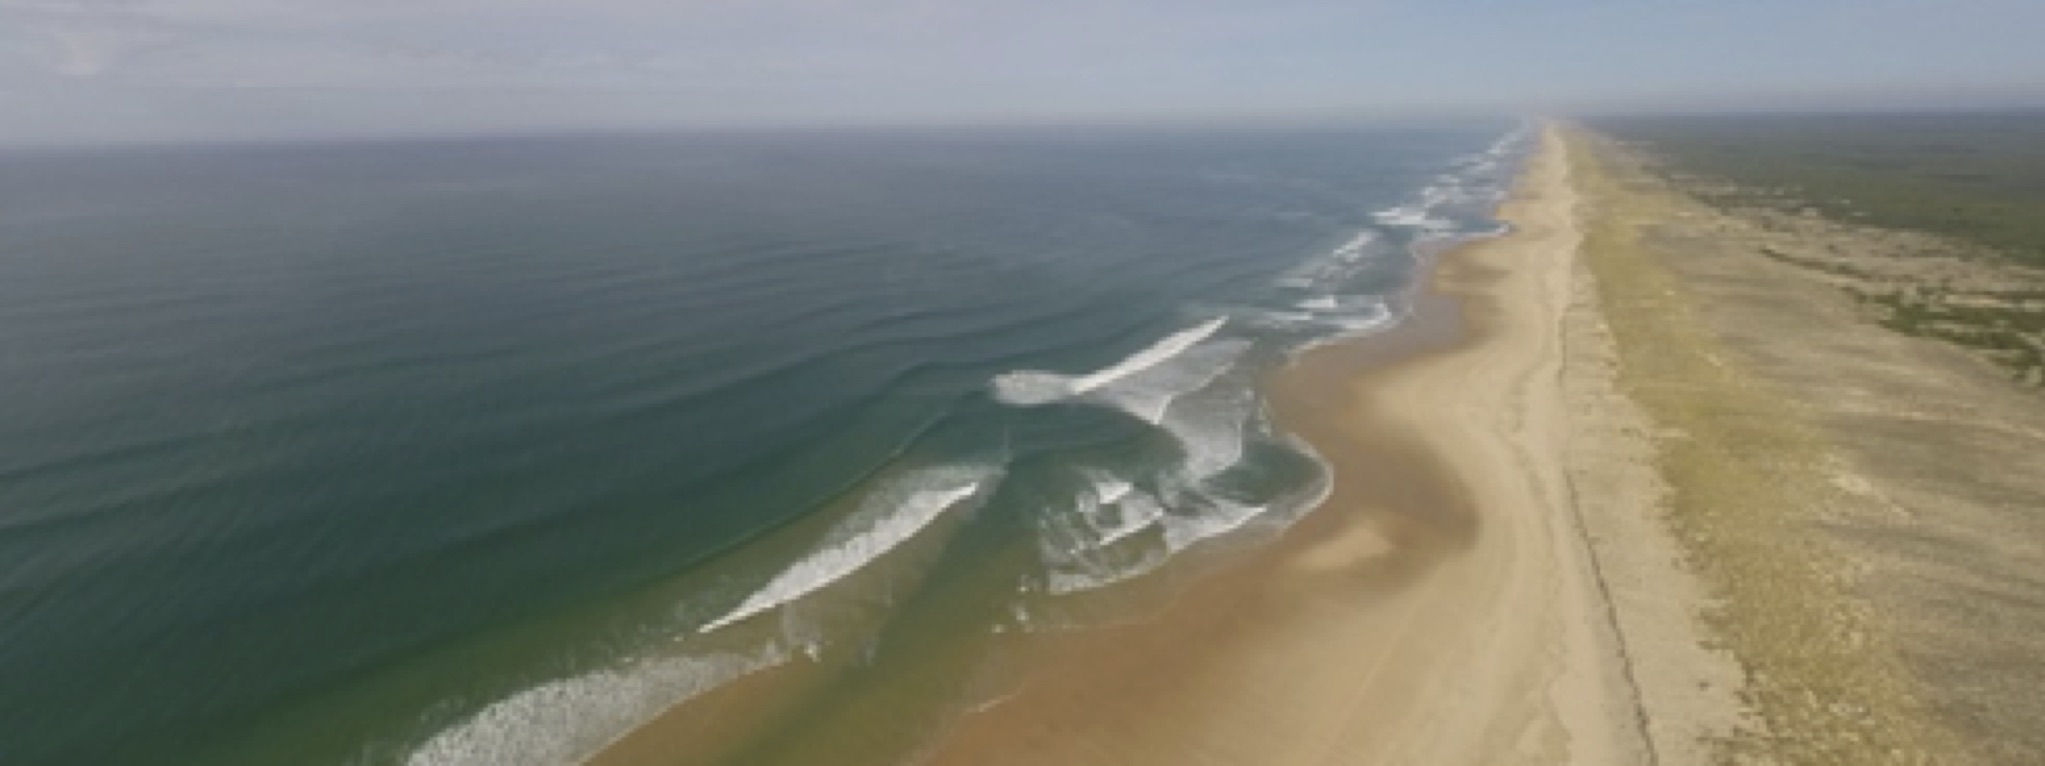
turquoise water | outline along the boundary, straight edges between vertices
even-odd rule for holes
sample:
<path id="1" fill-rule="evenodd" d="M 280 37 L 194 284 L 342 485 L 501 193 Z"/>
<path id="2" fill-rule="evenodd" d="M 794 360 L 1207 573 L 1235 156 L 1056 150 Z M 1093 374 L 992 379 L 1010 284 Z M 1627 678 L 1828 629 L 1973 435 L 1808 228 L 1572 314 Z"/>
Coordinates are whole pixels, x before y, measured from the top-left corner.
<path id="1" fill-rule="evenodd" d="M 1040 630 L 1057 603 L 1139 579 L 1178 553 L 1283 524 L 1311 505 L 1326 478 L 1313 456 L 1266 424 L 1252 382 L 1299 347 L 1396 322 L 1418 243 L 1482 231 L 1526 133 L 1506 121 L 1335 129 L 842 132 L 129 149 L 0 157 L 0 762 L 28 764 L 297 763 L 551 763 L 574 760 L 662 708 L 754 669 L 855 648 L 850 689 L 932 639 L 918 625 Z"/>

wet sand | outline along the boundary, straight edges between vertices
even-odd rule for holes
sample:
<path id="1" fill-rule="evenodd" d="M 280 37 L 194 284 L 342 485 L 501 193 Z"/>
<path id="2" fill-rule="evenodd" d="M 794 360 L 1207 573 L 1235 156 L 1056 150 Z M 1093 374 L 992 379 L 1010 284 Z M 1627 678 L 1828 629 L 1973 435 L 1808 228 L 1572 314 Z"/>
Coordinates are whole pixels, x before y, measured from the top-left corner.
<path id="1" fill-rule="evenodd" d="M 1331 463 L 1335 475 L 1328 500 L 1269 545 L 1234 553 L 1131 621 L 1048 637 L 1031 651 L 1011 694 L 931 733 L 929 744 L 909 762 L 940 765 L 1345 764 L 1674 764 L 1714 762 L 1710 743 L 1744 721 L 1734 700 L 1743 679 L 1724 654 L 1706 649 L 1698 612 L 1706 601 L 1657 510 L 1663 498 L 1649 425 L 1619 390 L 1616 350 L 1590 278 L 1577 260 L 1582 237 L 1567 145 L 1550 129 L 1500 216 L 1514 226 L 1509 234 L 1458 248 L 1439 257 L 1407 321 L 1387 333 L 1311 350 L 1267 382 L 1275 416 Z M 720 741 L 766 736 L 793 744 L 804 732 L 747 730 L 785 684 L 764 673 L 692 701 L 613 747 L 598 764 L 700 763 L 718 759 Z"/>
<path id="2" fill-rule="evenodd" d="M 1313 351 L 1270 381 L 1276 414 L 1335 466 L 1335 487 L 1326 503 L 1270 547 L 1194 585 L 1153 621 L 1090 632 L 1044 663 L 1014 697 L 956 726 L 922 761 L 931 764 L 1641 763 L 1649 758 L 1616 633 L 1569 496 L 1563 456 L 1562 331 L 1577 236 L 1563 148 L 1551 134 L 1501 214 L 1516 231 L 1445 254 L 1414 318 L 1388 334 Z"/>
<path id="3" fill-rule="evenodd" d="M 1124 623 L 1047 637 L 1014 672 L 1014 693 L 941 728 L 911 763 L 945 765 L 1600 764 L 2034 762 L 2040 599 L 2035 583 L 2044 472 L 2034 470 L 2045 410 L 1991 367 L 1934 342 L 1884 331 L 1815 274 L 1767 256 L 1859 242 L 1778 230 L 1706 207 L 1662 185 L 1619 149 L 1586 134 L 1551 128 L 1500 215 L 1514 231 L 1442 255 L 1407 321 L 1388 333 L 1312 350 L 1267 382 L 1274 414 L 1334 467 L 1330 498 L 1269 545 L 1228 554 L 1165 601 Z M 800 731 L 734 733 L 775 703 L 776 674 L 763 674 L 702 697 L 616 746 L 602 764 L 703 763 L 731 737 L 802 738 Z"/>

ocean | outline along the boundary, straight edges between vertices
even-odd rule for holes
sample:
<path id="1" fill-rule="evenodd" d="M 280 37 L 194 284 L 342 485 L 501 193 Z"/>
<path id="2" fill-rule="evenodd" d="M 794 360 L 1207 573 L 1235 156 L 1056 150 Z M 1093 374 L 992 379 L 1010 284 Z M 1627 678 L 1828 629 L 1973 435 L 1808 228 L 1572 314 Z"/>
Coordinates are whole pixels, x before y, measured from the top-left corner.
<path id="1" fill-rule="evenodd" d="M 1119 593 L 1156 586 L 1197 553 L 1257 544 L 1311 509 L 1327 487 L 1326 467 L 1267 418 L 1255 384 L 1300 349 L 1389 327 L 1430 247 L 1497 229 L 1491 213 L 1531 139 L 1526 124 L 1505 119 L 1339 127 L 867 130 L 542 137 L 0 152 L 0 764 L 555 764 L 576 762 L 674 704 L 773 668 L 815 668 L 757 742 L 734 745 L 748 763 L 791 761 L 789 740 L 857 729 L 844 764 L 908 753 L 952 719 L 1003 694 L 1002 643 L 1113 620 Z"/>

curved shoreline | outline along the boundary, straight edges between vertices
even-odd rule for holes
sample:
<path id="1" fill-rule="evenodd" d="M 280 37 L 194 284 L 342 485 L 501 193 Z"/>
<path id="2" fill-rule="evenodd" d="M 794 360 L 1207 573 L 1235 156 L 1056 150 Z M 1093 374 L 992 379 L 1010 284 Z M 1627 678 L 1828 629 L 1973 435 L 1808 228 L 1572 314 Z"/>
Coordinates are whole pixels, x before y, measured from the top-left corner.
<path id="1" fill-rule="evenodd" d="M 1647 758 L 1637 710 L 1567 493 L 1561 454 L 1560 338 L 1577 236 L 1563 148 L 1551 133 L 1501 214 L 1513 231 L 1456 249 L 1440 258 L 1410 320 L 1386 334 L 1312 350 L 1271 380 L 1268 389 L 1280 420 L 1336 466 L 1335 488 L 1326 502 L 1271 546 L 1191 586 L 1156 620 L 1084 635 L 1034 673 L 1028 686 L 1000 705 L 960 722 L 921 762 L 928 764 L 1431 763 L 1549 762 L 1638 764 Z"/>
<path id="2" fill-rule="evenodd" d="M 1266 546 L 1232 554 L 1143 618 L 1059 635 L 1032 651 L 1012 693 L 944 725 L 913 762 L 930 766 L 1405 763 L 1474 764 L 1505 762 L 1616 764 L 1707 762 L 1697 742 L 1720 725 L 1709 705 L 1644 698 L 1633 677 L 1635 660 L 1681 667 L 1654 681 L 1692 683 L 1719 666 L 1701 647 L 1673 543 L 1645 510 L 1656 502 L 1640 476 L 1602 506 L 1578 498 L 1578 485 L 1654 469 L 1651 447 L 1594 430 L 1606 421 L 1579 412 L 1609 405 L 1612 372 L 1584 349 L 1583 324 L 1602 320 L 1576 260 L 1581 239 L 1567 147 L 1551 128 L 1499 213 L 1507 232 L 1461 245 L 1432 259 L 1407 320 L 1385 333 L 1312 348 L 1264 382 L 1274 417 L 1335 469 L 1327 500 Z M 745 712 L 784 698 L 764 679 L 745 679 L 689 704 L 695 713 L 646 727 L 591 761 L 602 765 L 674 763 L 683 751 L 717 751 L 719 717 L 744 728 Z M 1599 537 L 1617 537 L 1623 589 L 1608 585 Z M 1648 628 L 1632 612 L 1644 599 L 1672 601 L 1679 615 L 1655 613 Z M 1621 626 L 1644 647 L 1621 646 Z"/>

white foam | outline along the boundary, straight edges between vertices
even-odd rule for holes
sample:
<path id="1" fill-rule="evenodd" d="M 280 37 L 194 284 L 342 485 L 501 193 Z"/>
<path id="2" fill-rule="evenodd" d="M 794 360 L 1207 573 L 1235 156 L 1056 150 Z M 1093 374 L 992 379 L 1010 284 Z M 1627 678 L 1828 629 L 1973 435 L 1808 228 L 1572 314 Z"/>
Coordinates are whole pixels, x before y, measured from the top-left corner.
<path id="1" fill-rule="evenodd" d="M 1097 476 L 1090 491 L 1077 494 L 1072 511 L 1047 515 L 1040 523 L 1040 544 L 1047 566 L 1046 591 L 1055 596 L 1103 588 L 1153 571 L 1177 553 L 1197 543 L 1233 532 L 1266 513 L 1266 507 L 1248 505 L 1213 495 L 1207 481 L 1242 461 L 1255 400 L 1249 390 L 1208 391 L 1176 403 L 1161 426 L 1181 444 L 1185 454 L 1180 464 L 1163 476 L 1159 495 L 1125 487 L 1127 483 Z M 1124 543 L 1150 529 L 1160 532 L 1141 545 Z"/>
<path id="2" fill-rule="evenodd" d="M 996 398 L 1005 403 L 1020 406 L 1039 405 L 1087 393 L 1152 367 L 1185 351 L 1212 335 L 1226 323 L 1226 317 L 1218 317 L 1200 325 L 1171 334 L 1152 345 L 1106 368 L 1084 375 L 1072 376 L 1040 371 L 1018 371 L 998 375 L 993 382 Z"/>
<path id="3" fill-rule="evenodd" d="M 1286 330 L 1293 330 L 1315 326 L 1320 321 L 1318 316 L 1312 312 L 1304 311 L 1259 311 L 1252 309 L 1245 309 L 1245 321 L 1250 325 L 1269 329 Z"/>
<path id="4" fill-rule="evenodd" d="M 1245 307 L 1238 316 L 1249 326 L 1289 332 L 1302 331 L 1333 335 L 1313 341 L 1319 343 L 1351 337 L 1384 327 L 1394 318 L 1382 298 L 1370 296 L 1320 296 L 1297 304 L 1305 310 L 1267 310 Z"/>
<path id="5" fill-rule="evenodd" d="M 1048 517 L 1056 552 L 1068 554 L 1109 547 L 1149 527 L 1162 513 L 1162 508 L 1149 495 L 1137 491 L 1130 482 L 1099 472 L 1090 472 L 1092 487 L 1074 497 L 1074 506 L 1070 514 L 1054 514 Z"/>
<path id="6" fill-rule="evenodd" d="M 1161 521 L 1168 550 L 1177 552 L 1204 540 L 1211 539 L 1239 529 L 1265 512 L 1266 507 L 1241 504 L 1223 498 L 1205 497 L 1205 504 L 1210 506 L 1208 512 L 1167 514 Z"/>
<path id="7" fill-rule="evenodd" d="M 552 681 L 520 692 L 492 704 L 461 723 L 434 735 L 406 757 L 407 766 L 555 766 L 580 762 L 675 704 L 752 672 L 784 662 L 787 654 L 768 646 L 752 656 L 733 654 L 659 659 Z"/>
<path id="8" fill-rule="evenodd" d="M 787 568 L 726 614 L 703 625 L 698 632 L 707 633 L 760 614 L 814 592 L 853 573 L 916 535 L 948 510 L 978 491 L 981 484 L 993 473 L 993 469 L 946 467 L 914 471 L 869 496 L 858 510 L 833 529 L 822 548 Z"/>
<path id="9" fill-rule="evenodd" d="M 1288 272 L 1277 280 L 1279 285 L 1303 289 L 1345 278 L 1352 273 L 1370 252 L 1370 246 L 1379 238 L 1375 232 L 1365 230 L 1324 255 L 1312 259 Z"/>
<path id="10" fill-rule="evenodd" d="M 1177 357 L 1169 364 L 1157 365 L 1090 394 L 1086 398 L 1098 400 L 1118 408 L 1152 424 L 1160 424 L 1172 402 L 1186 393 L 1204 388 L 1229 370 L 1251 345 L 1248 340 L 1230 339 L 1201 344 Z"/>
<path id="11" fill-rule="evenodd" d="M 1112 546 L 1148 528 L 1162 516 L 1162 507 L 1149 495 L 1125 491 L 1114 500 L 1100 502 L 1088 520 L 1097 536 L 1097 547 Z"/>
<path id="12" fill-rule="evenodd" d="M 1452 228 L 1453 224 L 1445 219 L 1435 216 L 1432 211 L 1432 205 L 1423 203 L 1419 204 L 1401 206 L 1373 213 L 1373 219 L 1386 226 L 1416 229 L 1429 232 L 1438 232 Z"/>
<path id="13" fill-rule="evenodd" d="M 1110 505 L 1116 503 L 1134 489 L 1133 484 L 1125 480 L 1107 475 L 1097 475 L 1094 480 L 1093 491 L 1097 501 L 1104 505 Z"/>
<path id="14" fill-rule="evenodd" d="M 1054 596 L 1099 588 L 1148 572 L 1160 564 L 1169 552 L 1152 546 L 1147 549 L 1116 548 L 1118 544 L 1155 525 L 1166 514 L 1163 507 L 1152 495 L 1132 489 L 1119 494 L 1113 504 L 1101 504 L 1088 494 L 1080 495 L 1071 514 L 1051 514 L 1041 522 L 1040 546 L 1048 565 L 1046 590 Z"/>
<path id="15" fill-rule="evenodd" d="M 1243 527 L 1263 514 L 1264 508 L 1190 494 L 1181 495 L 1175 504 L 1183 509 L 1168 512 L 1162 502 L 1149 494 L 1137 493 L 1130 501 L 1140 507 L 1147 522 L 1134 530 L 1160 528 L 1162 545 L 1153 543 L 1143 547 L 1082 547 L 1062 549 L 1046 545 L 1048 567 L 1045 590 L 1051 595 L 1064 595 L 1099 589 L 1156 571 L 1175 554 L 1202 541 L 1221 536 Z"/>
<path id="16" fill-rule="evenodd" d="M 1343 301 L 1337 310 L 1317 315 L 1316 320 L 1319 325 L 1334 331 L 1333 336 L 1323 339 L 1324 342 L 1375 332 L 1391 324 L 1396 319 L 1393 311 L 1382 298 L 1370 297 L 1360 297 Z"/>
<path id="17" fill-rule="evenodd" d="M 1184 478 L 1195 481 L 1211 477 L 1236 464 L 1243 456 L 1245 429 L 1254 401 L 1249 390 L 1236 390 L 1217 397 L 1203 397 L 1201 401 L 1177 408 L 1160 425 L 1178 441 L 1186 454 L 1179 472 Z"/>
<path id="18" fill-rule="evenodd" d="M 1075 376 L 1039 371 L 1017 371 L 996 376 L 991 383 L 997 400 L 1015 406 L 1035 406 L 1059 401 L 1082 400 L 1115 407 L 1152 424 L 1159 423 L 1173 400 L 1186 392 L 1202 388 L 1226 372 L 1251 345 L 1247 340 L 1235 339 L 1208 341 L 1229 319 L 1220 317 L 1176 333 L 1112 366 L 1096 372 Z"/>
<path id="19" fill-rule="evenodd" d="M 1331 257 L 1337 260 L 1353 260 L 1361 256 L 1372 242 L 1377 239 L 1377 235 L 1373 232 L 1365 230 L 1359 233 L 1331 252 Z"/>
<path id="20" fill-rule="evenodd" d="M 1165 552 L 1153 545 L 1143 548 L 1118 545 L 1155 526 L 1165 513 L 1163 506 L 1151 495 L 1135 488 L 1131 482 L 1100 471 L 1087 471 L 1090 487 L 1074 496 L 1071 510 L 1049 513 L 1039 519 L 1039 544 L 1047 566 L 1046 591 L 1056 596 L 1096 588 L 1141 574 L 1161 563 Z"/>
<path id="21" fill-rule="evenodd" d="M 1118 566 L 1102 566 L 1087 568 L 1055 568 L 1047 573 L 1045 590 L 1052 595 L 1066 595 L 1099 589 L 1146 574 L 1157 569 L 1169 558 L 1169 552 L 1162 549 L 1153 548 L 1139 553 L 1130 561 Z"/>
<path id="22" fill-rule="evenodd" d="M 1448 165 L 1454 170 L 1438 176 L 1419 192 L 1417 201 L 1372 213 L 1373 219 L 1384 226 L 1414 229 L 1428 235 L 1437 235 L 1457 231 L 1456 223 L 1441 216 L 1439 211 L 1444 205 L 1482 201 L 1495 201 L 1503 197 L 1502 179 L 1496 178 L 1506 158 L 1525 140 L 1531 136 L 1531 127 L 1524 124 L 1496 140 L 1485 150 L 1451 160 Z"/>
<path id="23" fill-rule="evenodd" d="M 1146 574 L 1159 568 L 1169 557 L 1169 552 L 1162 549 L 1151 549 L 1140 553 L 1130 562 L 1117 566 L 1106 566 L 1086 569 L 1064 568 L 1054 569 L 1047 574 L 1045 591 L 1053 595 L 1066 595 L 1099 589 Z"/>
<path id="24" fill-rule="evenodd" d="M 1367 315 L 1330 318 L 1325 321 L 1336 330 L 1338 339 L 1363 334 L 1373 333 L 1391 324 L 1394 317 L 1388 308 L 1381 307 L 1376 311 Z"/>

